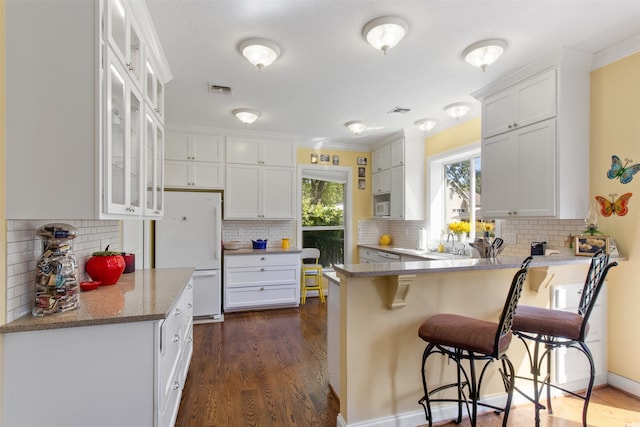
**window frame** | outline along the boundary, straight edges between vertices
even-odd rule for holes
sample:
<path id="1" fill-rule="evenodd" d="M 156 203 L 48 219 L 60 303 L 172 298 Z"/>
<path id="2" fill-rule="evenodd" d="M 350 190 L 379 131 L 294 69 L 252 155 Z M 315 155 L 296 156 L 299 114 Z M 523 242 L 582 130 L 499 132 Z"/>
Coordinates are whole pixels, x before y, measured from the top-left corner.
<path id="1" fill-rule="evenodd" d="M 430 240 L 437 241 L 441 238 L 441 233 L 446 225 L 445 219 L 446 217 L 444 200 L 446 183 L 444 169 L 445 164 L 466 160 L 472 160 L 476 157 L 481 157 L 481 144 L 478 140 L 477 142 L 472 143 L 436 154 L 427 158 L 427 181 L 428 221 L 429 236 Z M 471 220 L 475 223 L 475 201 L 472 194 L 470 213 Z M 469 235 L 472 240 L 475 236 L 475 227 L 471 227 L 471 231 Z"/>

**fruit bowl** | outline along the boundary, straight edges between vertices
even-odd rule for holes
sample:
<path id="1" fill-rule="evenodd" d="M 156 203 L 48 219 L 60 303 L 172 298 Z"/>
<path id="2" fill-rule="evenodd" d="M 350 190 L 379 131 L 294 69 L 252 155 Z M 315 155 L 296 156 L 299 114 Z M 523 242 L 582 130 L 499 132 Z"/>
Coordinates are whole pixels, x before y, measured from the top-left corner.
<path id="1" fill-rule="evenodd" d="M 100 281 L 86 281 L 80 283 L 80 288 L 84 291 L 88 291 L 96 289 L 102 284 Z"/>

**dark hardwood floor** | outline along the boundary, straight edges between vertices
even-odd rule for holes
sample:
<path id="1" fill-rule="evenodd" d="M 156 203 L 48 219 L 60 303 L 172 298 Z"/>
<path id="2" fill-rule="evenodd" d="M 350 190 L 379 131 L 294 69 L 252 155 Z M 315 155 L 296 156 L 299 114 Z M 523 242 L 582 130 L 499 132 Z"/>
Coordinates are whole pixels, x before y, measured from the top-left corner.
<path id="1" fill-rule="evenodd" d="M 319 303 L 318 298 L 309 298 L 301 308 L 243 313 L 226 313 L 224 322 L 194 325 L 194 352 L 177 420 L 176 427 L 256 427 L 260 426 L 287 427 L 291 426 L 334 427 L 339 407 L 328 386 L 326 338 L 326 305 Z M 609 387 L 594 389 L 589 411 L 589 425 L 600 427 L 639 427 L 640 413 L 640 400 Z M 581 402 L 573 397 L 553 399 L 554 415 L 542 412 L 541 427 L 581 427 Z M 533 426 L 533 409 L 530 404 L 512 408 L 508 425 L 516 427 Z M 502 417 L 490 413 L 479 417 L 478 427 L 497 427 L 502 425 Z M 467 419 L 458 426 L 470 426 Z M 457 425 L 452 422 L 440 425 L 452 426 Z"/>

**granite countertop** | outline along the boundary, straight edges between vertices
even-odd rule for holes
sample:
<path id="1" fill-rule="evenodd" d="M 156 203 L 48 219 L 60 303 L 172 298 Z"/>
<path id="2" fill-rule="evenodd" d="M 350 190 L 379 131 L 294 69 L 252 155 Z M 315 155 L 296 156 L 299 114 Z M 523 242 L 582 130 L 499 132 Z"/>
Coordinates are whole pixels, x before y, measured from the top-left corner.
<path id="1" fill-rule="evenodd" d="M 525 257 L 499 257 L 493 259 L 487 258 L 468 258 L 441 260 L 433 260 L 402 262 L 359 264 L 351 264 L 335 265 L 334 270 L 349 277 L 393 276 L 407 274 L 420 274 L 482 270 L 490 270 L 512 268 L 519 268 Z M 590 264 L 591 257 L 559 255 L 550 255 L 548 256 L 534 256 L 529 267 L 546 267 L 579 264 Z"/>
<path id="2" fill-rule="evenodd" d="M 225 255 L 245 255 L 268 254 L 291 253 L 301 253 L 303 249 L 297 248 L 293 248 L 283 249 L 279 247 L 268 247 L 265 249 L 261 249 L 243 248 L 235 250 L 227 249 L 223 250 Z"/>
<path id="3" fill-rule="evenodd" d="M 30 314 L 0 327 L 0 333 L 7 333 L 119 323 L 146 321 L 166 319 L 178 296 L 184 289 L 193 273 L 194 268 L 164 268 L 160 269 L 137 270 L 133 273 L 123 274 L 116 285 L 103 286 L 91 291 L 81 291 L 80 298 L 80 305 L 78 309 L 36 318 Z"/>

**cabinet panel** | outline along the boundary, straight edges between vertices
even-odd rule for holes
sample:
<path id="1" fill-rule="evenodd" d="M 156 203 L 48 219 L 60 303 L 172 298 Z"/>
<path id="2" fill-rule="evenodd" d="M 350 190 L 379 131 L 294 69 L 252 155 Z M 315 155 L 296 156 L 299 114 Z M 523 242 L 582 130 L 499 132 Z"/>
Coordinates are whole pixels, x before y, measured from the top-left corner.
<path id="1" fill-rule="evenodd" d="M 400 219 L 404 219 L 405 203 L 404 185 L 405 181 L 405 170 L 404 166 L 396 166 L 391 169 L 390 178 L 390 218 Z"/>
<path id="2" fill-rule="evenodd" d="M 380 194 L 389 193 L 391 190 L 391 174 L 390 170 L 386 170 L 372 174 L 372 194 Z"/>
<path id="3" fill-rule="evenodd" d="M 299 289 L 298 285 L 288 285 L 290 286 L 254 287 L 232 288 L 227 288 L 225 292 L 225 311 L 232 311 L 249 307 L 254 308 L 258 308 L 267 306 L 290 305 L 296 304 L 299 299 Z"/>
<path id="4" fill-rule="evenodd" d="M 262 217 L 268 219 L 289 219 L 294 218 L 295 212 L 295 170 L 290 168 L 262 167 L 260 183 L 262 189 Z"/>
<path id="5" fill-rule="evenodd" d="M 255 165 L 259 164 L 260 160 L 260 141 L 241 138 L 234 138 L 228 137 L 226 144 L 226 159 L 227 163 L 237 163 Z"/>
<path id="6" fill-rule="evenodd" d="M 383 171 L 389 169 L 391 166 L 391 150 L 389 145 L 385 145 L 377 149 L 372 152 L 372 172 L 374 173 Z"/>
<path id="7" fill-rule="evenodd" d="M 261 163 L 265 165 L 278 166 L 296 166 L 295 147 L 293 144 L 286 142 L 280 142 L 264 141 L 261 145 Z"/>
<path id="8" fill-rule="evenodd" d="M 227 165 L 226 169 L 225 186 L 225 200 L 224 207 L 225 219 L 233 218 L 238 219 L 254 219 L 259 217 L 260 199 L 261 194 L 259 187 L 260 171 L 258 167 L 246 165 Z"/>
<path id="9" fill-rule="evenodd" d="M 174 160 L 192 160 L 204 162 L 210 162 L 223 163 L 224 137 L 220 136 L 206 135 L 200 135 L 177 133 L 167 133 L 167 137 L 165 153 L 165 159 Z"/>

